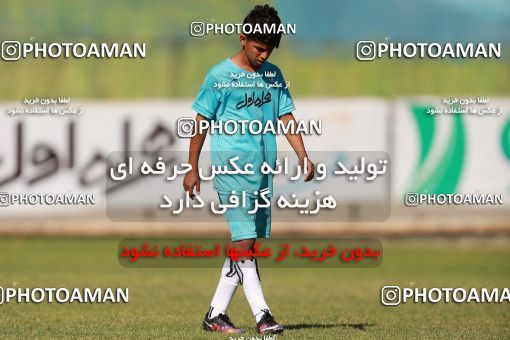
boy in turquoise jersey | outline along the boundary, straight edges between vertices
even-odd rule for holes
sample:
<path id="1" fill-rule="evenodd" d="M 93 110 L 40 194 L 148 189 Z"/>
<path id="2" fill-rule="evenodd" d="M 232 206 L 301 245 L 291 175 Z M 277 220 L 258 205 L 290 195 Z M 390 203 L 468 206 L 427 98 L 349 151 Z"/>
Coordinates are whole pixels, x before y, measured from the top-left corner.
<path id="1" fill-rule="evenodd" d="M 220 203 L 229 203 L 232 194 L 240 197 L 244 191 L 244 205 L 229 209 L 225 212 L 232 238 L 232 246 L 240 251 L 252 250 L 257 238 L 270 238 L 271 212 L 270 207 L 258 208 L 254 214 L 247 213 L 254 208 L 256 202 L 263 204 L 262 193 L 270 201 L 273 191 L 272 176 L 257 171 L 264 162 L 274 167 L 276 160 L 276 136 L 272 133 L 250 133 L 256 129 L 249 129 L 250 122 L 258 123 L 258 127 L 266 127 L 269 121 L 276 128 L 279 119 L 283 124 L 296 123 L 292 113 L 295 108 L 285 81 L 279 68 L 267 61 L 274 48 L 278 48 L 282 34 L 273 32 L 267 33 L 240 34 L 242 48 L 237 54 L 224 60 L 210 69 L 192 107 L 197 113 L 196 119 L 197 127 L 205 119 L 219 124 L 229 121 L 237 122 L 237 131 L 228 134 L 214 133 L 211 137 L 211 165 L 232 167 L 232 160 L 243 170 L 248 164 L 253 164 L 253 174 L 226 174 L 216 175 L 213 180 L 213 189 L 217 191 Z M 204 330 L 228 333 L 245 333 L 231 322 L 226 311 L 238 285 L 242 286 L 257 323 L 257 331 L 261 334 L 274 334 L 283 332 L 283 326 L 275 321 L 263 295 L 256 257 L 241 257 L 236 261 L 226 257 L 220 279 L 209 309 L 202 323 Z M 185 175 L 183 185 L 185 190 L 194 198 L 193 191 L 200 192 L 200 179 L 198 169 L 199 156 L 207 133 L 199 130 L 190 140 L 189 161 L 193 169 Z M 280 25 L 281 21 L 275 9 L 267 5 L 254 7 L 242 24 L 259 25 Z M 310 181 L 314 175 L 314 164 L 309 160 L 300 133 L 294 134 L 289 129 L 286 138 L 297 154 L 300 166 L 308 168 L 304 181 Z"/>

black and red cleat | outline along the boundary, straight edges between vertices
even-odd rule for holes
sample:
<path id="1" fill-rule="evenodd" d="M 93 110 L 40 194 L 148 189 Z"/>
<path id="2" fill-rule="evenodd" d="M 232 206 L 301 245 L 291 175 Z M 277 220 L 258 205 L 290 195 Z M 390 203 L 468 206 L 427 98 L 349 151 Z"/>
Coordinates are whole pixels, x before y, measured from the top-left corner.
<path id="1" fill-rule="evenodd" d="M 245 333 L 245 331 L 234 326 L 234 325 L 226 314 L 220 314 L 215 317 L 209 318 L 209 312 L 206 314 L 202 324 L 203 329 L 207 331 L 218 332 L 230 334 L 238 334 Z"/>
<path id="2" fill-rule="evenodd" d="M 284 329 L 284 327 L 280 324 L 275 321 L 269 310 L 263 310 L 264 314 L 257 324 L 257 330 L 259 334 L 275 334 L 282 333 Z"/>

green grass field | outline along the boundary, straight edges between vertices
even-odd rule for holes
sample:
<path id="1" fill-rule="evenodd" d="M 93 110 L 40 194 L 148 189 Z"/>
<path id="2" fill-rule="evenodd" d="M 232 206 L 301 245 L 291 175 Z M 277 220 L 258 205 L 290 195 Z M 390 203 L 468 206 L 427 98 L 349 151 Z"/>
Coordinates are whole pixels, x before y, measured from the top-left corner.
<path id="1" fill-rule="evenodd" d="M 380 302 L 380 287 L 393 284 L 405 287 L 510 287 L 509 239 L 460 239 L 450 240 L 433 238 L 420 240 L 401 239 L 384 241 L 384 259 L 381 267 L 368 269 L 293 269 L 261 268 L 261 276 L 266 299 L 277 319 L 287 327 L 284 333 L 286 338 L 427 338 L 510 338 L 510 309 L 508 303 L 498 304 L 413 304 L 409 303 L 395 307 L 385 307 Z M 201 330 L 200 325 L 203 316 L 207 310 L 219 276 L 219 269 L 135 269 L 121 267 L 117 260 L 118 239 L 75 239 L 5 238 L 0 241 L 0 285 L 4 287 L 129 287 L 129 304 L 20 304 L 12 303 L 0 305 L 0 337 L 45 338 L 49 337 L 134 338 L 185 338 L 196 339 L 227 338 L 223 335 L 207 333 Z M 248 336 L 255 336 L 254 321 L 242 290 L 238 289 L 229 310 L 230 317 L 239 326 L 249 330 Z"/>

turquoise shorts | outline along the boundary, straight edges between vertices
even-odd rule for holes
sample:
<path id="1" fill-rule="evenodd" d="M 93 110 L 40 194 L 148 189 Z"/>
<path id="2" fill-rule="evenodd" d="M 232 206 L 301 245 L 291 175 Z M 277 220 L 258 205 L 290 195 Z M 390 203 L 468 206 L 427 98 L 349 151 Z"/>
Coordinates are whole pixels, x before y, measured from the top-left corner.
<path id="1" fill-rule="evenodd" d="M 246 207 L 240 206 L 232 208 L 227 208 L 225 214 L 230 231 L 232 241 L 237 241 L 246 239 L 261 238 L 270 238 L 271 224 L 271 207 L 263 208 L 259 208 L 254 214 L 249 214 L 248 211 L 252 210 L 255 206 L 255 201 L 259 199 L 259 203 L 263 204 L 263 199 L 246 197 Z M 218 193 L 219 199 L 221 204 L 229 204 L 230 194 L 226 194 Z M 239 202 L 241 202 L 241 198 L 239 198 Z"/>

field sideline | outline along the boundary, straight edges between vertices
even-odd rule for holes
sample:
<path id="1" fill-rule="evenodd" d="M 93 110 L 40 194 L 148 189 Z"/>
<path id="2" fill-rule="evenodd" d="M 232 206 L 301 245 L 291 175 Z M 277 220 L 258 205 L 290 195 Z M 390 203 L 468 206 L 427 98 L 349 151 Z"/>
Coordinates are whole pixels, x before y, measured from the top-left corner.
<path id="1" fill-rule="evenodd" d="M 510 287 L 510 241 L 506 238 L 455 238 L 403 239 L 384 240 L 384 261 L 378 269 L 293 269 L 261 268 L 261 276 L 266 299 L 276 317 L 286 328 L 285 337 L 301 339 L 320 338 L 448 338 L 510 338 L 510 309 L 508 304 L 444 304 L 406 304 L 395 307 L 385 307 L 380 302 L 380 288 L 385 285 L 398 285 L 404 287 Z M 0 242 L 0 287 L 129 287 L 129 304 L 13 304 L 0 305 L 0 337 L 90 337 L 222 339 L 227 336 L 202 332 L 200 323 L 207 309 L 219 276 L 219 269 L 129 269 L 120 266 L 117 260 L 117 246 L 120 239 L 30 238 L 3 238 Z M 230 317 L 238 326 L 249 330 L 248 336 L 255 336 L 254 321 L 242 290 L 238 289 L 229 310 Z"/>

